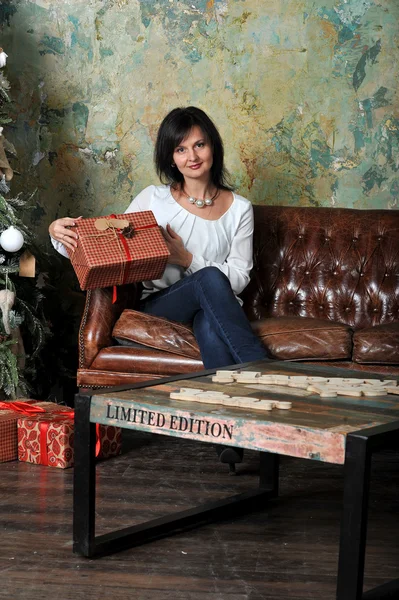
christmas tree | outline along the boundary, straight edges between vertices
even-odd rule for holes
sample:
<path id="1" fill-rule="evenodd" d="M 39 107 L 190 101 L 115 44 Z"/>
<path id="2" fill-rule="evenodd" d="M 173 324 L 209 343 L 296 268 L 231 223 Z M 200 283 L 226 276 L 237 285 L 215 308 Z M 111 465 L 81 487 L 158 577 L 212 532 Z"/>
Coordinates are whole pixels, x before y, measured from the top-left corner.
<path id="1" fill-rule="evenodd" d="M 4 73 L 6 65 L 7 55 L 0 47 L 0 394 L 4 397 L 14 398 L 27 395 L 32 389 L 37 375 L 37 363 L 48 331 L 42 311 L 42 295 L 35 276 L 35 258 L 38 254 L 33 234 L 23 222 L 21 217 L 29 208 L 29 201 L 19 195 L 13 198 L 8 197 L 14 172 L 9 163 L 8 157 L 15 158 L 16 154 L 14 147 L 6 138 L 8 124 L 12 123 L 10 107 L 11 103 L 9 92 L 10 85 Z"/>

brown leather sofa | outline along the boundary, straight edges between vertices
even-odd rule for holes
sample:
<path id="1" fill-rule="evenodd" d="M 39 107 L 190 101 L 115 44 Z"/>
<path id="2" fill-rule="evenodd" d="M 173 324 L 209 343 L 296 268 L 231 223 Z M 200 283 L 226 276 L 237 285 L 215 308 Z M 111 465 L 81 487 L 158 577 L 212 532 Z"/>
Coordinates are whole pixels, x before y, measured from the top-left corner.
<path id="1" fill-rule="evenodd" d="M 358 210 L 334 208 L 255 206 L 254 267 L 251 281 L 243 293 L 244 307 L 256 331 L 273 357 L 280 360 L 322 362 L 327 361 L 337 366 L 399 375 L 399 210 Z M 140 286 L 131 285 L 119 288 L 117 304 L 111 304 L 112 289 L 97 289 L 88 292 L 80 330 L 78 386 L 101 387 L 130 383 L 203 369 L 198 347 L 190 327 L 140 313 L 136 309 Z"/>

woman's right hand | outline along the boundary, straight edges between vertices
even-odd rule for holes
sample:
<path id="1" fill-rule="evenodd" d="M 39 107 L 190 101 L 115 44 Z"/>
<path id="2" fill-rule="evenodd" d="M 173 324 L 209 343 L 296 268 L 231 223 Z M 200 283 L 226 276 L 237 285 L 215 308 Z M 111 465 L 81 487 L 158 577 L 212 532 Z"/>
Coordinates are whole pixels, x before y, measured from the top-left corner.
<path id="1" fill-rule="evenodd" d="M 77 248 L 77 244 L 78 234 L 71 229 L 75 226 L 76 222 L 77 221 L 82 218 L 81 216 L 75 219 L 68 217 L 58 219 L 52 222 L 49 227 L 49 232 L 52 238 L 62 243 L 66 247 L 73 251 Z"/>

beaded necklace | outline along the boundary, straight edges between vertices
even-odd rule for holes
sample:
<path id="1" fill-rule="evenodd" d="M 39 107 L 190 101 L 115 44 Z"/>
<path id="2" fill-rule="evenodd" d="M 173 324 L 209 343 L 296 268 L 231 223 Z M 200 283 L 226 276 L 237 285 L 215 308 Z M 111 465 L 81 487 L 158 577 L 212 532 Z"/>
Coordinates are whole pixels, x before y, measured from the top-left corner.
<path id="1" fill-rule="evenodd" d="M 190 204 L 197 206 L 198 208 L 202 208 L 206 206 L 212 206 L 214 202 L 214 201 L 218 194 L 218 189 L 215 193 L 211 198 L 208 198 L 202 199 L 191 196 L 185 192 L 184 188 L 182 188 L 182 192 L 187 198 Z"/>

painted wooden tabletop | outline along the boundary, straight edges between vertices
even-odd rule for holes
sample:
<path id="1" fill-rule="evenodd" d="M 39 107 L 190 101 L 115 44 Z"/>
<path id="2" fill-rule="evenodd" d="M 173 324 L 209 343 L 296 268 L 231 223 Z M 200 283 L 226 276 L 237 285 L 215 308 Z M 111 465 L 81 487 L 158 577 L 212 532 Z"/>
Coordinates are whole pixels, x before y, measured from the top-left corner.
<path id="1" fill-rule="evenodd" d="M 90 421 L 94 422 L 219 444 L 228 445 L 339 464 L 344 464 L 346 435 L 351 432 L 397 421 L 399 430 L 399 396 L 391 395 L 380 397 L 356 397 L 340 396 L 328 399 L 321 398 L 316 394 L 305 397 L 276 394 L 243 384 L 218 384 L 212 382 L 212 375 L 190 374 L 186 379 L 172 378 L 136 389 L 103 393 L 96 392 L 91 401 Z M 221 391 L 231 396 L 243 396 L 271 400 L 292 400 L 292 410 L 274 410 L 268 412 L 254 411 L 250 409 L 169 399 L 170 392 L 179 391 L 181 387 L 217 391 Z M 281 362 L 266 363 L 258 362 L 245 367 L 245 371 L 258 371 L 277 374 L 335 377 L 362 377 L 382 379 L 386 377 L 339 369 Z"/>

